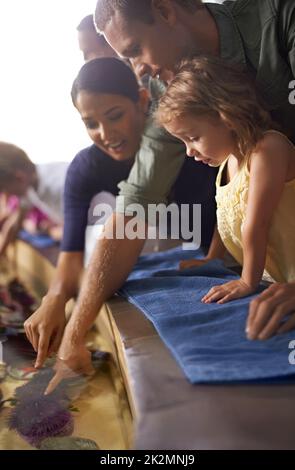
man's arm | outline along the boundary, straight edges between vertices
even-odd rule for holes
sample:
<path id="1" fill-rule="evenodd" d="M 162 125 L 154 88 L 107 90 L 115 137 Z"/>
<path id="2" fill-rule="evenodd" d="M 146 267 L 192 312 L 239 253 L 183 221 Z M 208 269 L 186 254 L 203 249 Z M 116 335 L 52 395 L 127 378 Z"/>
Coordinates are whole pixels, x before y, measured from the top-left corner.
<path id="1" fill-rule="evenodd" d="M 186 152 L 184 144 L 174 137 L 169 134 L 166 130 L 156 125 L 150 116 L 148 120 L 142 139 L 140 149 L 136 155 L 135 162 L 126 181 L 121 182 L 118 186 L 120 190 L 120 196 L 117 201 L 117 212 L 125 213 L 126 206 L 133 204 L 140 204 L 145 210 L 147 215 L 148 204 L 154 204 L 165 203 L 184 163 Z"/>
<path id="2" fill-rule="evenodd" d="M 295 2 L 292 0 L 286 0 L 283 2 L 282 0 L 282 5 L 280 22 L 281 26 L 281 34 L 284 39 L 284 42 L 289 61 L 294 78 L 295 78 Z"/>
<path id="3" fill-rule="evenodd" d="M 257 339 L 261 340 L 265 340 L 276 334 L 280 334 L 285 333 L 295 328 L 295 282 L 290 283 L 277 283 L 273 284 L 253 300 L 251 302 L 247 321 L 246 332 L 249 339 L 253 340 Z"/>
<path id="4" fill-rule="evenodd" d="M 106 236 L 98 240 L 88 268 L 84 278 L 79 296 L 71 318 L 66 327 L 58 353 L 58 358 L 55 367 L 56 373 L 46 389 L 45 394 L 51 393 L 62 379 L 73 374 L 91 374 L 92 370 L 90 354 L 87 350 L 85 344 L 85 339 L 87 332 L 94 322 L 104 302 L 112 296 L 122 285 L 127 278 L 137 260 L 145 241 L 141 239 L 113 238 L 108 240 Z M 123 223 L 125 227 L 130 218 L 116 212 L 109 220 L 105 227 L 105 234 L 115 234 L 117 225 Z"/>
<path id="5" fill-rule="evenodd" d="M 131 219 L 121 214 L 114 213 L 105 226 L 105 236 L 98 241 L 89 266 L 85 275 L 78 300 L 70 320 L 66 328 L 65 334 L 71 337 L 72 342 L 80 344 L 84 341 L 87 332 L 94 322 L 104 302 L 108 299 L 120 288 L 127 278 L 137 260 L 145 242 L 143 239 L 134 239 L 130 240 L 126 236 L 122 239 L 113 238 L 109 239 L 106 237 L 116 233 L 117 224 L 123 224 L 126 228 L 126 223 Z"/>
<path id="6" fill-rule="evenodd" d="M 136 159 L 127 181 L 120 183 L 119 188 L 121 189 L 120 196 L 117 201 L 117 212 L 110 218 L 105 227 L 106 236 L 98 241 L 83 283 L 76 307 L 64 333 L 79 344 L 84 340 L 86 332 L 93 323 L 103 303 L 118 290 L 127 278 L 135 263 L 143 247 L 145 240 L 115 239 L 107 239 L 110 233 L 116 233 L 117 224 L 121 224 L 125 227 L 130 218 L 125 215 L 125 209 L 131 204 L 141 204 L 147 216 L 148 204 L 157 204 L 165 201 L 172 187 L 183 164 L 185 156 L 185 149 L 183 144 L 154 123 L 151 117 L 148 121 Z M 144 231 L 146 226 L 143 220 Z"/>

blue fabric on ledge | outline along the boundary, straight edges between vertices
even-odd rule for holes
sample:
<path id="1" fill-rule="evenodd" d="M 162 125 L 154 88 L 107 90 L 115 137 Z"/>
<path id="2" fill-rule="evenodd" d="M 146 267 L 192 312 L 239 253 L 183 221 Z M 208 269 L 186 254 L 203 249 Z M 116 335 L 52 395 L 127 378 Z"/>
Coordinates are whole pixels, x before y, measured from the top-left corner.
<path id="1" fill-rule="evenodd" d="M 187 251 L 178 248 L 164 252 L 142 256 L 125 284 L 119 293 L 141 310 L 154 325 L 162 339 L 170 350 L 191 383 L 215 383 L 236 382 L 259 383 L 281 383 L 295 381 L 295 366 L 289 364 L 288 358 L 291 351 L 289 347 L 290 341 L 295 339 L 295 331 L 282 335 L 278 335 L 266 341 L 248 341 L 245 334 L 245 326 L 250 301 L 254 296 L 236 300 L 223 305 L 201 303 L 201 299 L 211 287 L 238 278 L 236 274 L 223 266 L 222 261 L 213 261 L 201 267 L 178 271 L 179 260 L 190 259 L 195 252 Z M 200 250 L 196 257 L 202 257 Z"/>
<path id="2" fill-rule="evenodd" d="M 18 235 L 18 238 L 28 243 L 34 247 L 40 249 L 44 248 L 48 248 L 57 245 L 58 243 L 49 236 L 40 234 L 41 235 L 33 235 L 24 230 L 21 230 Z"/>

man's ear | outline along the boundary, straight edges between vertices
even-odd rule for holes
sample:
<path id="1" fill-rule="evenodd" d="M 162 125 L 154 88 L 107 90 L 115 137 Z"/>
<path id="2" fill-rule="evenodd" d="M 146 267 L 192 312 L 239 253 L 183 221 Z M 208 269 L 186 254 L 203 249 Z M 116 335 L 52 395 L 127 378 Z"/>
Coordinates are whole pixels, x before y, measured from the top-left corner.
<path id="1" fill-rule="evenodd" d="M 146 114 L 147 113 L 149 108 L 150 98 L 148 90 L 144 88 L 141 88 L 139 91 L 139 102 L 140 110 Z"/>
<path id="2" fill-rule="evenodd" d="M 152 0 L 151 4 L 152 8 L 153 17 L 155 18 L 159 18 L 160 19 L 170 26 L 174 25 L 176 21 L 176 10 L 172 0 Z"/>

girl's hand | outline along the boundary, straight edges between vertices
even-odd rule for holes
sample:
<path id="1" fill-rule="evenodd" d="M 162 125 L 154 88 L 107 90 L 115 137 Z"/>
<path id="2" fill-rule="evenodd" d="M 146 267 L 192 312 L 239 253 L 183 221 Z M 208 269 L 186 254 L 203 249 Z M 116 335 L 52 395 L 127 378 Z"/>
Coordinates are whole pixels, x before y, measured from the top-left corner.
<path id="1" fill-rule="evenodd" d="M 202 259 L 193 259 L 180 261 L 179 265 L 179 269 L 182 270 L 191 268 L 196 267 L 198 267 L 202 266 L 207 263 L 212 259 L 210 258 L 204 258 Z"/>
<path id="2" fill-rule="evenodd" d="M 73 343 L 70 337 L 65 334 L 58 352 L 56 364 L 55 364 L 54 368 L 56 372 L 54 376 L 49 383 L 45 392 L 45 395 L 52 393 L 59 383 L 64 379 L 83 375 L 90 376 L 94 374 L 94 369 L 91 362 L 91 354 L 86 348 L 85 344 L 78 345 Z"/>
<path id="3" fill-rule="evenodd" d="M 218 286 L 212 287 L 207 294 L 203 297 L 201 301 L 205 303 L 217 302 L 219 304 L 223 304 L 231 300 L 241 298 L 249 295 L 253 293 L 256 289 L 248 285 L 241 279 L 233 281 L 231 281 L 225 284 Z"/>

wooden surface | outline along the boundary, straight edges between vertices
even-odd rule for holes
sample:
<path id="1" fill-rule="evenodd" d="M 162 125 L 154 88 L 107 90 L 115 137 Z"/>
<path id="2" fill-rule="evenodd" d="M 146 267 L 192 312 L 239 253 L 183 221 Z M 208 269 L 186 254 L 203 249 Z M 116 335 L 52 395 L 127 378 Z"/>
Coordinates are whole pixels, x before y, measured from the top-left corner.
<path id="1" fill-rule="evenodd" d="M 295 449 L 295 436 L 293 430 L 295 419 L 295 405 L 294 401 L 295 385 L 248 385 L 190 385 L 174 359 L 159 337 L 153 326 L 138 309 L 120 297 L 116 296 L 104 305 L 96 322 L 102 335 L 114 357 L 120 376 L 124 381 L 135 425 L 134 449 L 197 449 Z"/>

